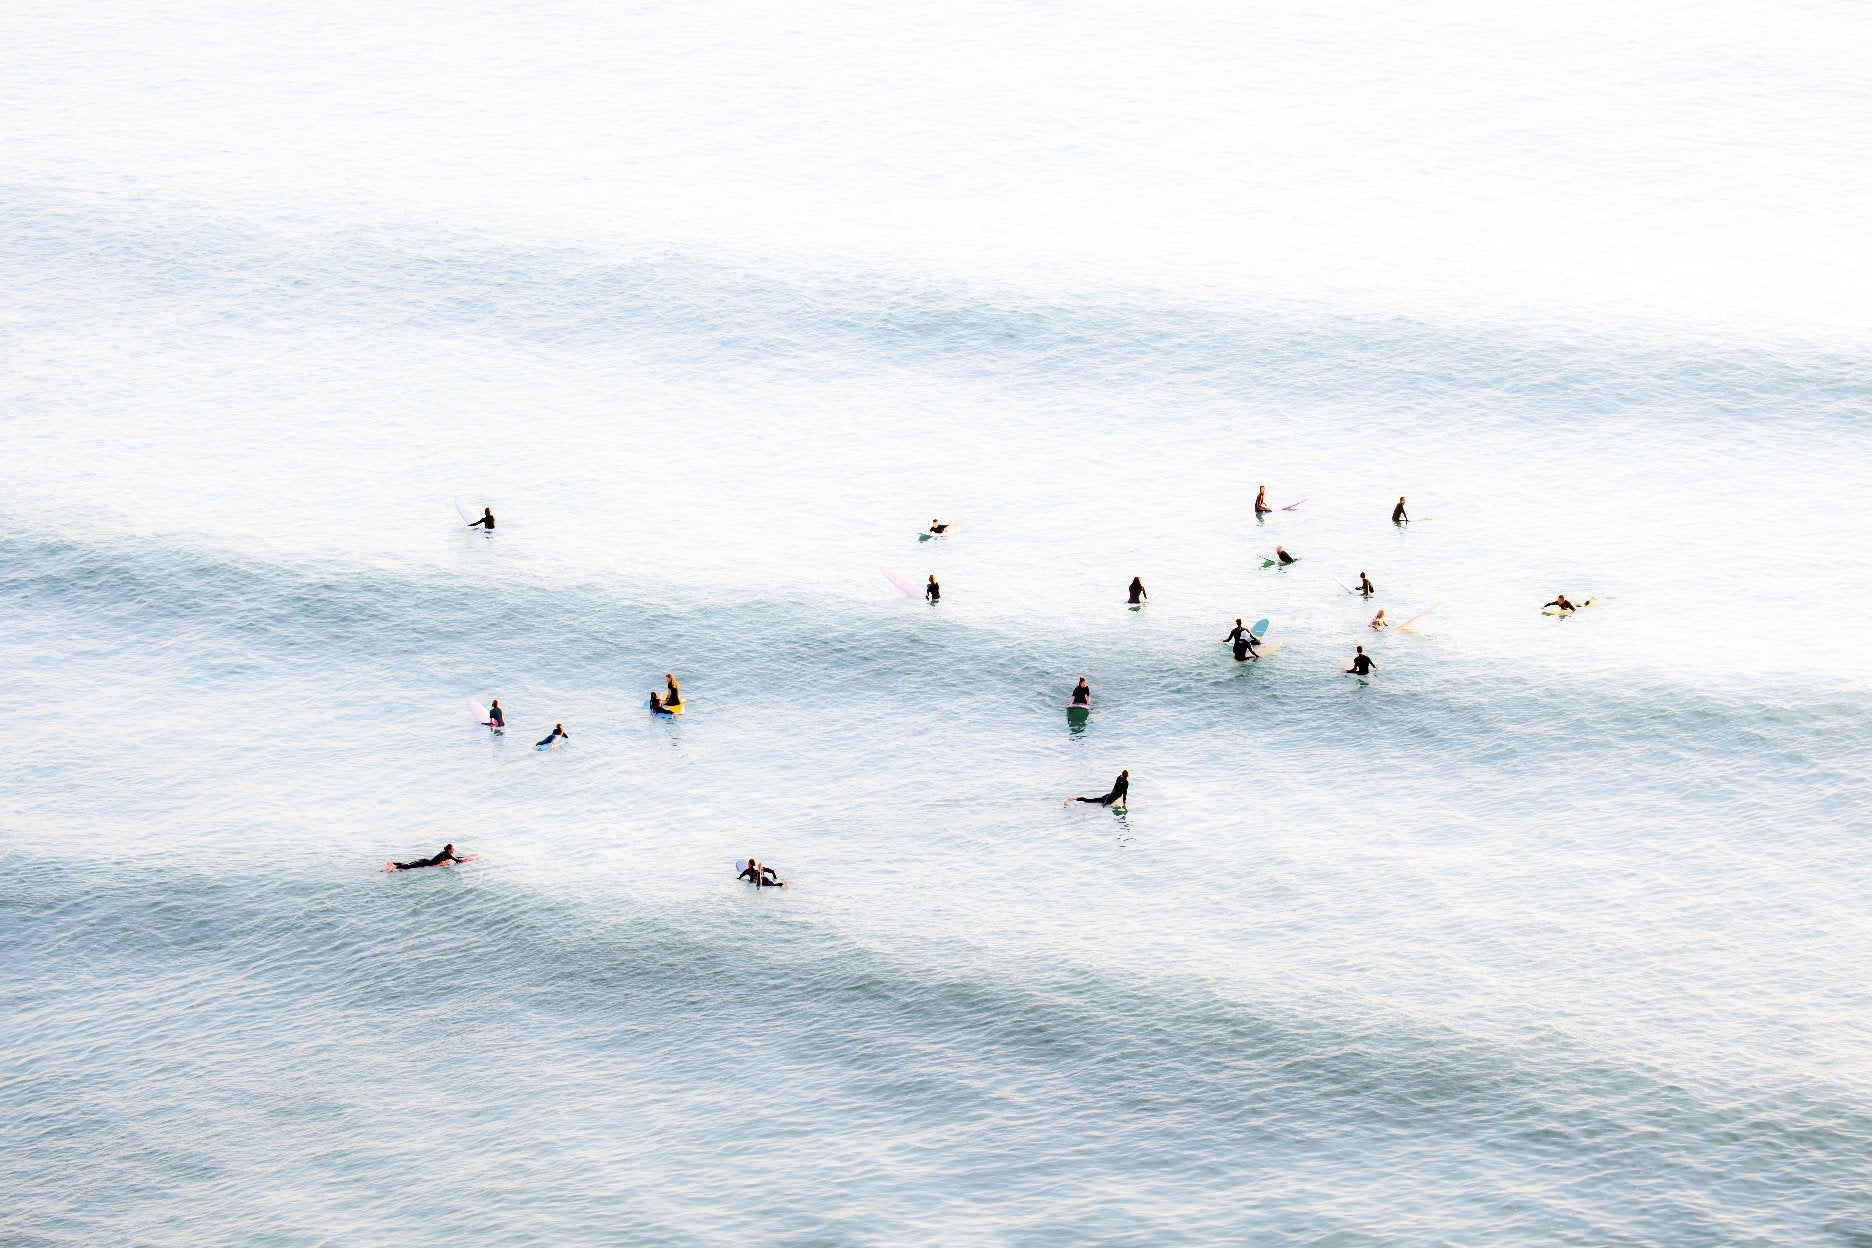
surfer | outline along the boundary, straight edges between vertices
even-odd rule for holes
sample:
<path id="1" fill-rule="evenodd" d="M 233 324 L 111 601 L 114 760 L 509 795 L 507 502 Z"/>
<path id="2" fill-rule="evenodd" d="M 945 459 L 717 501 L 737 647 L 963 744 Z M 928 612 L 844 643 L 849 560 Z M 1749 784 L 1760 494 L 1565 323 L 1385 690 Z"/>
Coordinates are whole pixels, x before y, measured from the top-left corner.
<path id="1" fill-rule="evenodd" d="M 1370 623 L 1369 628 L 1375 631 L 1382 631 L 1390 628 L 1390 623 L 1386 620 L 1384 609 L 1379 609 L 1376 615 Z"/>
<path id="2" fill-rule="evenodd" d="M 1140 577 L 1134 577 L 1128 588 L 1128 600 L 1131 605 L 1140 605 L 1148 601 L 1148 595 Z"/>
<path id="3" fill-rule="evenodd" d="M 1547 607 L 1554 607 L 1565 613 L 1570 613 L 1578 609 L 1577 605 L 1570 602 L 1564 594 L 1558 594 L 1555 600 L 1543 605 L 1543 610 Z"/>
<path id="4" fill-rule="evenodd" d="M 1248 631 L 1244 626 L 1242 619 L 1238 617 L 1235 621 L 1234 626 L 1223 640 L 1227 644 L 1235 644 L 1242 635 Z"/>
<path id="5" fill-rule="evenodd" d="M 400 871 L 445 866 L 455 863 L 466 861 L 456 855 L 453 843 L 449 843 L 439 852 L 431 857 L 405 862 L 387 861 L 385 871 Z"/>
<path id="6" fill-rule="evenodd" d="M 1284 567 L 1298 561 L 1297 557 L 1292 556 L 1286 552 L 1282 546 L 1278 545 L 1275 548 L 1277 562 Z"/>
<path id="7" fill-rule="evenodd" d="M 786 882 L 779 880 L 774 870 L 750 858 L 743 869 L 736 878 L 740 880 L 744 879 L 753 882 L 759 887 L 787 887 Z"/>
<path id="8" fill-rule="evenodd" d="M 925 591 L 925 597 L 931 603 L 939 602 L 941 595 L 941 588 L 934 575 L 930 573 Z"/>
<path id="9" fill-rule="evenodd" d="M 1375 593 L 1375 587 L 1365 572 L 1359 573 L 1359 587 L 1358 592 L 1363 596 L 1368 598 Z"/>
<path id="10" fill-rule="evenodd" d="M 1110 792 L 1101 797 L 1090 797 L 1082 796 L 1065 798 L 1063 804 L 1078 802 L 1089 804 L 1096 804 L 1108 807 L 1123 804 L 1128 796 L 1129 773 L 1127 768 L 1118 775 Z"/>
<path id="11" fill-rule="evenodd" d="M 1233 643 L 1232 651 L 1235 661 L 1240 662 L 1252 658 L 1259 659 L 1260 655 L 1256 648 L 1257 640 L 1251 631 L 1242 630 Z"/>
<path id="12" fill-rule="evenodd" d="M 1344 674 L 1355 674 L 1361 676 L 1367 676 L 1377 667 L 1376 663 L 1366 654 L 1362 645 L 1360 645 L 1350 668 L 1346 669 Z"/>
<path id="13" fill-rule="evenodd" d="M 949 525 L 941 523 L 938 518 L 933 518 L 928 532 L 934 535 L 940 535 L 946 532 Z"/>
<path id="14" fill-rule="evenodd" d="M 656 691 L 651 691 L 647 705 L 652 714 L 668 716 L 674 714 L 670 707 Z"/>
<path id="15" fill-rule="evenodd" d="M 1254 510 L 1257 516 L 1268 513 L 1273 510 L 1265 499 L 1266 488 L 1264 484 L 1259 488 L 1254 506 Z"/>
<path id="16" fill-rule="evenodd" d="M 679 685 L 672 674 L 666 673 L 667 694 L 663 699 L 664 706 L 672 709 L 682 705 L 682 702 Z"/>
<path id="17" fill-rule="evenodd" d="M 569 736 L 564 729 L 562 723 L 556 723 L 552 732 L 545 738 L 536 744 L 536 748 L 543 749 L 550 747 L 559 739 L 569 740 Z"/>
<path id="18" fill-rule="evenodd" d="M 465 527 L 482 527 L 491 532 L 496 526 L 495 518 L 490 508 L 484 508 L 483 516 Z"/>
<path id="19" fill-rule="evenodd" d="M 1090 703 L 1090 692 L 1088 683 L 1085 677 L 1081 676 L 1072 692 L 1070 704 L 1071 707 L 1080 707 L 1089 709 Z"/>
<path id="20" fill-rule="evenodd" d="M 492 699 L 489 710 L 489 724 L 491 731 L 498 732 L 504 730 L 505 723 L 504 718 L 504 713 L 501 708 L 498 699 Z"/>
<path id="21" fill-rule="evenodd" d="M 1406 513 L 1406 498 L 1401 495 L 1391 515 L 1391 519 L 1394 524 L 1408 523 L 1408 517 Z"/>

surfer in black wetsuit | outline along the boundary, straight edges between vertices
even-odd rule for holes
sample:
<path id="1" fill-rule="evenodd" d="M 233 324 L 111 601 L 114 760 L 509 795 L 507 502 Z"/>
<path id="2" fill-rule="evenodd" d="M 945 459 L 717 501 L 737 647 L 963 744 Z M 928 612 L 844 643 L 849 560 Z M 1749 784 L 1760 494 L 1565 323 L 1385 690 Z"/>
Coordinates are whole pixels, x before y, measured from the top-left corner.
<path id="1" fill-rule="evenodd" d="M 1266 488 L 1264 484 L 1259 488 L 1253 509 L 1258 517 L 1273 510 L 1265 500 Z"/>
<path id="2" fill-rule="evenodd" d="M 786 883 L 778 879 L 777 875 L 772 869 L 749 858 L 745 867 L 736 878 L 756 883 L 757 887 L 787 887 Z"/>
<path id="3" fill-rule="evenodd" d="M 668 716 L 673 714 L 669 707 L 655 690 L 649 694 L 648 709 L 654 715 Z"/>
<path id="4" fill-rule="evenodd" d="M 934 535 L 940 535 L 946 532 L 949 525 L 941 523 L 938 518 L 933 518 L 930 527 L 928 531 Z"/>
<path id="5" fill-rule="evenodd" d="M 536 748 L 545 748 L 554 744 L 556 740 L 561 739 L 569 740 L 569 736 L 563 728 L 562 723 L 556 723 L 553 731 L 545 738 L 536 744 Z"/>
<path id="6" fill-rule="evenodd" d="M 430 857 L 406 862 L 387 861 L 385 871 L 400 871 L 442 866 L 465 861 L 456 856 L 453 843 L 449 843 L 438 853 Z"/>
<path id="7" fill-rule="evenodd" d="M 1292 556 L 1285 552 L 1284 547 L 1277 545 L 1275 550 L 1278 563 L 1283 566 L 1289 565 L 1298 561 L 1296 557 Z"/>
<path id="8" fill-rule="evenodd" d="M 1148 595 L 1140 577 L 1134 577 L 1128 588 L 1128 602 L 1133 605 L 1139 605 L 1148 601 Z"/>
<path id="9" fill-rule="evenodd" d="M 1110 792 L 1102 797 L 1089 797 L 1081 796 L 1064 799 L 1064 805 L 1076 802 L 1106 806 L 1123 805 L 1128 795 L 1129 773 L 1127 769 L 1122 771 L 1116 779 Z"/>
<path id="10" fill-rule="evenodd" d="M 1394 524 L 1408 523 L 1408 517 L 1406 513 L 1406 498 L 1401 495 L 1391 515 L 1391 519 Z"/>
<path id="11" fill-rule="evenodd" d="M 1375 587 L 1365 572 L 1361 572 L 1359 579 L 1359 588 L 1358 592 L 1363 596 L 1368 598 L 1375 594 Z"/>
<path id="12" fill-rule="evenodd" d="M 495 518 L 490 508 L 484 508 L 484 513 L 482 517 L 466 526 L 471 528 L 476 527 L 482 527 L 491 532 L 496 526 Z"/>
<path id="13" fill-rule="evenodd" d="M 1578 609 L 1577 605 L 1571 603 L 1564 594 L 1558 594 L 1555 600 L 1543 605 L 1543 610 L 1547 607 L 1555 607 L 1564 612 L 1570 613 Z"/>
<path id="14" fill-rule="evenodd" d="M 497 699 L 492 699 L 489 710 L 489 725 L 492 731 L 503 731 L 505 725 L 504 714 Z"/>
<path id="15" fill-rule="evenodd" d="M 663 700 L 664 707 L 673 708 L 682 705 L 680 687 L 671 673 L 666 673 L 666 681 L 667 693 Z"/>
<path id="16" fill-rule="evenodd" d="M 932 603 L 939 602 L 941 595 L 941 587 L 932 573 L 928 579 L 925 594 L 927 600 Z"/>
<path id="17" fill-rule="evenodd" d="M 1346 669 L 1344 674 L 1355 674 L 1361 676 L 1369 675 L 1377 666 L 1373 660 L 1366 654 L 1362 645 L 1360 645 L 1350 668 Z"/>
<path id="18" fill-rule="evenodd" d="M 1245 661 L 1251 657 L 1257 659 L 1261 657 L 1256 648 L 1257 640 L 1252 633 L 1244 630 L 1240 634 L 1234 642 L 1232 650 L 1233 656 L 1236 661 Z"/>
<path id="19" fill-rule="evenodd" d="M 1070 707 L 1090 709 L 1090 694 L 1089 685 L 1085 677 L 1081 676 L 1071 695 Z"/>

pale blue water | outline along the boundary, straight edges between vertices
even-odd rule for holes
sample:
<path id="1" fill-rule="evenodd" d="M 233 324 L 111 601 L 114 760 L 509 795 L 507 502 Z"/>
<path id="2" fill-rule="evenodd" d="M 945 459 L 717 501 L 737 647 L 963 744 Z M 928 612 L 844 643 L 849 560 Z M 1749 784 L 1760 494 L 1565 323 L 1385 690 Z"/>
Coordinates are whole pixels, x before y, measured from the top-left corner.
<path id="1" fill-rule="evenodd" d="M 1117 1243 L 1667 1245 L 1872 1243 L 1871 670 L 1861 644 L 1872 462 L 1867 17 L 1853 5 L 1594 7 L 1516 17 L 1475 8 L 479 6 L 13 10 L 0 22 L 0 674 L 11 731 L 0 771 L 0 1244 Z M 1271 616 L 1280 654 L 1239 668 L 1218 641 L 1236 616 Z M 450 839 L 480 860 L 449 872 L 379 873 Z M 1060 806 L 1132 770 L 1128 812 Z M 639 708 L 672 669 L 691 705 L 673 724 Z M 514 728 L 496 739 L 468 724 L 464 703 L 497 696 Z M 757 895 L 731 875 L 751 852 L 794 882 Z M 944 583 L 939 608 L 905 599 L 878 568 Z M 493 503 L 494 537 L 461 531 L 454 495 Z M 1373 609 L 1399 620 L 1435 604 L 1414 637 L 1368 632 Z M 1557 591 L 1603 603 L 1564 622 L 1536 612 Z M 1361 642 L 1382 664 L 1369 685 L 1337 675 Z M 1083 672 L 1097 709 L 1076 729 L 1062 707 Z M 1252 520 L 1257 485 L 1300 509 Z M 1259 566 L 1277 541 L 1303 557 L 1286 573 Z M 1371 605 L 1338 590 L 1365 570 L 1380 588 Z"/>

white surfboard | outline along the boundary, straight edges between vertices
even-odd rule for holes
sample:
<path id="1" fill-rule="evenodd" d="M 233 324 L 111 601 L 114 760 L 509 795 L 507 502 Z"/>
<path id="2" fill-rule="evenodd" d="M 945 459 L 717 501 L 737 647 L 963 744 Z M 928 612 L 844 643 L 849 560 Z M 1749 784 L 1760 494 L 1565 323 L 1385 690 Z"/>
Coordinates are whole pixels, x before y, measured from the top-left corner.
<path id="1" fill-rule="evenodd" d="M 473 512 L 461 496 L 456 496 L 453 501 L 454 507 L 462 521 L 465 525 L 472 524 L 480 518 L 479 514 Z"/>
<path id="2" fill-rule="evenodd" d="M 885 567 L 880 567 L 880 572 L 887 581 L 911 599 L 925 597 L 925 589 L 908 580 L 897 573 Z"/>
<path id="3" fill-rule="evenodd" d="M 489 713 L 477 700 L 469 699 L 467 704 L 475 723 L 479 726 L 485 728 L 490 728 L 494 726 Z"/>

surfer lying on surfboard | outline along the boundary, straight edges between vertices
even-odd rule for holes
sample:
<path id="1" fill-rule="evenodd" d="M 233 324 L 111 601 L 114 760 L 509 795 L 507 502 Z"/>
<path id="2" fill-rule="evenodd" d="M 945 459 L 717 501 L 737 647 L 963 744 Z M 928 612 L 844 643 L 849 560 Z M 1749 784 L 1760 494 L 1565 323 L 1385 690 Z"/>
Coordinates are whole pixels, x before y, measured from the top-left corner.
<path id="1" fill-rule="evenodd" d="M 536 749 L 546 749 L 554 745 L 558 739 L 569 740 L 569 736 L 564 729 L 562 723 L 556 723 L 553 731 L 545 738 L 536 744 Z"/>
<path id="2" fill-rule="evenodd" d="M 736 878 L 740 880 L 744 879 L 756 883 L 757 887 L 787 887 L 786 882 L 779 880 L 774 870 L 750 858 L 743 869 Z"/>
<path id="3" fill-rule="evenodd" d="M 1292 556 L 1286 552 L 1282 546 L 1277 545 L 1275 549 L 1276 557 L 1277 562 L 1283 566 L 1291 564 L 1298 561 L 1297 557 Z"/>
<path id="4" fill-rule="evenodd" d="M 456 856 L 454 844 L 449 842 L 440 852 L 430 857 L 406 862 L 387 861 L 385 871 L 390 872 L 410 870 L 433 867 L 444 867 L 457 863 L 470 861 L 472 856 L 466 858 Z"/>
<path id="5" fill-rule="evenodd" d="M 1555 600 L 1543 605 L 1543 610 L 1549 607 L 1557 608 L 1563 612 L 1571 612 L 1577 610 L 1578 606 L 1570 602 L 1564 594 L 1558 594 Z"/>
<path id="6" fill-rule="evenodd" d="M 1123 804 L 1128 795 L 1129 773 L 1127 769 L 1122 771 L 1116 779 L 1110 792 L 1101 797 L 1076 796 L 1064 799 L 1063 804 L 1070 804 L 1076 802 L 1101 805 L 1107 807 Z"/>

